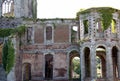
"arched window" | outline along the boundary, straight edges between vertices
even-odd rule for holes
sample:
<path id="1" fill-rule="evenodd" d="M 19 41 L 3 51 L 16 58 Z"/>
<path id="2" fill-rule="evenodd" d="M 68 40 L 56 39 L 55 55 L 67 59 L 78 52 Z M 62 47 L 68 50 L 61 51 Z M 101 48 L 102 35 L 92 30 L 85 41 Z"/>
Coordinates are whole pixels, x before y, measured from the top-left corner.
<path id="1" fill-rule="evenodd" d="M 14 16 L 14 1 L 12 0 L 4 0 L 3 4 L 2 5 L 2 15 L 5 16 Z"/>
<path id="2" fill-rule="evenodd" d="M 30 43 L 30 45 L 33 41 L 33 27 L 28 27 L 27 30 L 27 43 Z"/>
<path id="3" fill-rule="evenodd" d="M 47 26 L 46 29 L 46 40 L 52 40 L 52 27 L 51 26 Z"/>

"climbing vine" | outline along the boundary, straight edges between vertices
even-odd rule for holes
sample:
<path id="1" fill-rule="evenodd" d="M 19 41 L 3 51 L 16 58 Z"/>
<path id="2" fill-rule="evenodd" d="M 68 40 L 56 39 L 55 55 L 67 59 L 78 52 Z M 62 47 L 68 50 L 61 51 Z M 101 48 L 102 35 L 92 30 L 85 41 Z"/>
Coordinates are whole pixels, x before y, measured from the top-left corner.
<path id="1" fill-rule="evenodd" d="M 3 66 L 7 74 L 8 74 L 14 65 L 14 63 L 15 53 L 14 55 L 15 51 L 13 45 L 10 39 L 6 40 L 5 40 L 2 53 L 2 58 Z"/>
<path id="2" fill-rule="evenodd" d="M 20 35 L 24 34 L 25 30 L 26 30 L 26 26 L 24 25 L 19 26 L 21 27 L 13 28 L 0 28 L 0 37 L 5 38 L 3 37 L 7 37 L 13 34 L 18 34 L 18 36 L 22 36 Z"/>
<path id="3" fill-rule="evenodd" d="M 77 15 L 76 19 L 80 19 L 79 18 L 80 13 L 82 15 L 83 14 L 87 14 L 91 12 L 92 10 L 92 12 L 96 12 L 100 13 L 100 15 L 103 27 L 103 31 L 107 29 L 110 25 L 113 19 L 113 17 L 112 13 L 116 12 L 117 11 L 119 10 L 109 7 L 101 7 L 99 8 L 93 8 L 85 10 L 80 11 L 82 10 L 80 10 L 77 14 Z"/>
<path id="4" fill-rule="evenodd" d="M 100 9 L 99 11 L 101 15 L 100 14 L 101 18 L 103 27 L 103 30 L 106 30 L 110 25 L 112 21 L 113 17 L 112 13 L 115 11 L 115 10 L 111 8 L 110 9 L 106 8 L 108 9 L 104 8 L 106 9 Z"/>

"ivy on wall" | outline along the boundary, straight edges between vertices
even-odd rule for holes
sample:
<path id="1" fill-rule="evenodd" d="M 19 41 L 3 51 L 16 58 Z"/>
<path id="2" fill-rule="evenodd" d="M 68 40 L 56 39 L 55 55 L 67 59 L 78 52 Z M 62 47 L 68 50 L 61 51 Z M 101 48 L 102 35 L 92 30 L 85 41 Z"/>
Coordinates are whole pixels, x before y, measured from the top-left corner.
<path id="1" fill-rule="evenodd" d="M 14 55 L 15 51 L 13 45 L 10 39 L 6 40 L 5 40 L 2 53 L 2 58 L 3 66 L 7 74 L 9 73 L 14 65 L 14 63 L 15 53 Z"/>
<path id="2" fill-rule="evenodd" d="M 86 10 L 82 10 L 81 12 L 81 9 L 78 13 L 77 11 L 77 15 L 76 19 L 78 20 L 79 19 L 79 15 L 87 14 L 91 12 L 98 12 L 100 15 L 103 26 L 103 32 L 105 30 L 110 26 L 113 19 L 113 15 L 111 15 L 115 12 L 118 12 L 119 14 L 120 16 L 120 14 L 117 9 L 116 9 L 109 7 L 101 7 L 97 8 L 91 8 Z"/>
<path id="3" fill-rule="evenodd" d="M 19 36 L 23 35 L 25 33 L 26 27 L 25 25 L 21 25 L 20 27 L 14 28 L 0 28 L 0 37 L 5 38 L 3 37 L 7 37 L 13 34 L 17 34 Z"/>
<path id="4" fill-rule="evenodd" d="M 100 14 L 101 18 L 103 27 L 103 30 L 105 30 L 110 26 L 113 19 L 113 17 L 112 12 L 113 14 L 115 10 L 111 8 L 110 9 L 104 8 L 106 9 L 100 9 L 99 11 L 101 15 Z"/>

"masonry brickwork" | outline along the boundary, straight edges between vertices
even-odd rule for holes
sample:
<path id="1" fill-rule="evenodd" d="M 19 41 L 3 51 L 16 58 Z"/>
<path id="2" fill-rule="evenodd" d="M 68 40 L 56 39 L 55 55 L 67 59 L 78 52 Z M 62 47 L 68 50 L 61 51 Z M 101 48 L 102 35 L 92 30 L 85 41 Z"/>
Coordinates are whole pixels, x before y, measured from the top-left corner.
<path id="1" fill-rule="evenodd" d="M 89 13 L 85 14 L 80 14 L 79 16 L 79 20 L 73 19 L 35 19 L 36 15 L 36 9 L 37 1 L 35 0 L 23 0 L 23 2 L 20 1 L 22 0 L 0 0 L 0 28 L 15 28 L 24 25 L 26 26 L 26 30 L 24 35 L 22 35 L 21 39 L 20 37 L 16 35 L 14 36 L 15 54 L 15 63 L 13 71 L 15 76 L 14 80 L 17 81 L 24 81 L 29 80 L 33 81 L 52 80 L 68 80 L 72 77 L 72 72 L 70 68 L 72 67 L 71 61 L 75 56 L 80 57 L 80 61 L 81 81 L 118 81 L 120 78 L 120 27 L 119 10 L 116 10 L 116 12 L 112 13 L 112 15 L 115 26 L 111 25 L 105 31 L 101 31 L 102 27 L 101 21 L 100 20 L 101 14 L 97 12 L 97 10 L 93 8 L 89 9 L 90 11 Z M 8 13 L 10 12 L 5 13 L 1 12 L 3 8 L 1 5 L 5 2 L 11 2 L 12 4 L 12 12 L 13 14 L 11 18 L 10 16 L 12 15 Z M 100 58 L 101 62 L 101 77 L 98 77 L 96 66 L 97 66 L 96 57 L 97 56 Z M 4 39 L 0 38 L 0 65 L 2 62 L 2 50 L 3 40 Z M 84 23 L 86 21 L 87 23 L 87 28 L 85 28 L 86 27 Z M 74 27 L 77 27 L 77 31 L 72 29 L 74 29 Z M 112 30 L 114 27 L 114 33 Z M 6 16 L 8 17 L 3 17 Z"/>

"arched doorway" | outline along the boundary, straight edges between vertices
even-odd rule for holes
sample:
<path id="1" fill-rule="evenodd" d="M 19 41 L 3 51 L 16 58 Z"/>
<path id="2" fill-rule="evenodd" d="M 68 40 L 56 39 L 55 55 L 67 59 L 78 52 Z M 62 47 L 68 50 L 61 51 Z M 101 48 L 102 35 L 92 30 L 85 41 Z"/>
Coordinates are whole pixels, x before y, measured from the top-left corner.
<path id="1" fill-rule="evenodd" d="M 71 51 L 69 55 L 69 79 L 79 79 L 80 77 L 80 58 L 79 51 L 78 53 L 75 49 L 74 51 Z"/>
<path id="2" fill-rule="evenodd" d="M 24 63 L 23 66 L 23 81 L 27 81 L 31 80 L 31 64 L 29 63 Z"/>
<path id="3" fill-rule="evenodd" d="M 98 80 L 100 78 L 105 78 L 106 76 L 106 51 L 105 47 L 101 46 L 98 46 L 96 50 L 96 63 L 97 67 L 96 65 L 97 72 L 97 76 Z"/>
<path id="4" fill-rule="evenodd" d="M 90 62 L 90 50 L 87 46 L 84 50 L 84 56 L 85 60 L 84 58 L 85 62 L 85 77 L 86 79 L 91 77 L 90 73 L 91 75 Z"/>
<path id="5" fill-rule="evenodd" d="M 52 79 L 53 77 L 53 55 L 49 54 L 48 54 L 46 55 L 45 56 L 45 79 Z"/>
<path id="6" fill-rule="evenodd" d="M 112 49 L 112 56 L 113 68 L 113 77 L 116 78 L 118 77 L 118 57 L 117 59 L 118 55 L 118 50 L 116 46 L 115 45 Z"/>

